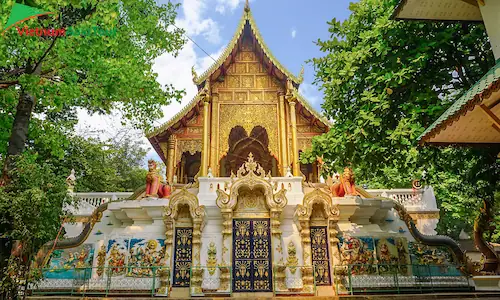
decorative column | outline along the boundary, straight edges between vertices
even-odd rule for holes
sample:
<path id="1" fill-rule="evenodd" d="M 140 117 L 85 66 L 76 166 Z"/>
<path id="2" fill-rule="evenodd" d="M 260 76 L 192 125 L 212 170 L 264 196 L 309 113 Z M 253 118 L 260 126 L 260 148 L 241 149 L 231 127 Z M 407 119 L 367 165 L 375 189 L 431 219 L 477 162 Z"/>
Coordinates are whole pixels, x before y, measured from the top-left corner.
<path id="1" fill-rule="evenodd" d="M 193 250 L 192 257 L 192 266 L 196 267 L 200 266 L 201 239 L 201 233 L 203 229 L 203 220 L 200 216 L 199 218 L 193 218 L 193 227 L 192 250 Z M 202 289 L 201 289 L 203 269 L 199 268 L 193 268 L 192 270 L 191 287 L 193 294 L 202 294 Z M 204 215 L 204 208 L 203 210 L 203 217 Z"/>
<path id="2" fill-rule="evenodd" d="M 274 260 L 273 264 L 275 273 L 275 280 L 278 282 L 276 290 L 286 290 L 287 288 L 285 283 L 286 279 L 285 270 L 286 268 L 284 260 L 282 240 L 281 221 L 282 213 L 284 208 L 288 202 L 285 189 L 281 189 L 280 191 L 273 195 L 273 205 L 271 205 L 270 210 L 271 233 L 272 239 L 273 259 Z"/>
<path id="3" fill-rule="evenodd" d="M 280 141 L 281 156 L 280 167 L 281 176 L 285 176 L 287 169 L 289 165 L 288 161 L 287 148 L 287 131 L 285 119 L 285 96 L 283 92 L 279 92 L 279 119 Z"/>
<path id="4" fill-rule="evenodd" d="M 178 182 L 182 183 L 186 183 L 188 182 L 184 180 L 185 170 L 185 165 L 186 163 L 185 158 L 183 155 L 181 159 L 180 172 L 180 181 Z"/>
<path id="5" fill-rule="evenodd" d="M 176 140 L 175 135 L 171 135 L 168 140 L 167 147 L 167 180 L 171 185 L 173 182 L 174 171 L 175 165 L 175 152 L 174 154 Z"/>
<path id="6" fill-rule="evenodd" d="M 211 133 L 210 138 L 211 136 L 210 143 L 210 162 L 209 166 L 212 170 L 212 174 L 216 177 L 219 176 L 219 172 L 220 168 L 219 163 L 219 114 L 218 99 L 219 95 L 216 89 L 212 94 L 211 101 L 212 101 L 211 106 Z"/>
<path id="7" fill-rule="evenodd" d="M 200 176 L 202 177 L 207 176 L 208 172 L 209 154 L 209 131 L 210 117 L 209 110 L 210 100 L 209 91 L 205 91 L 205 94 L 203 98 L 203 122 L 202 151 L 201 171 Z"/>
<path id="8" fill-rule="evenodd" d="M 232 229 L 233 210 L 236 204 L 235 199 L 230 199 L 229 195 L 222 190 L 218 189 L 216 203 L 220 210 L 223 219 L 222 226 L 223 224 L 222 237 L 222 254 L 220 282 L 221 282 L 220 289 L 223 290 L 228 290 L 231 283 L 231 274 L 229 266 L 231 266 L 231 253 L 228 249 L 232 249 Z"/>
<path id="9" fill-rule="evenodd" d="M 300 168 L 298 158 L 298 153 L 297 132 L 296 112 L 295 107 L 296 103 L 296 99 L 291 97 L 288 101 L 290 109 L 291 130 L 292 132 L 292 167 L 293 175 L 296 176 L 300 176 Z"/>

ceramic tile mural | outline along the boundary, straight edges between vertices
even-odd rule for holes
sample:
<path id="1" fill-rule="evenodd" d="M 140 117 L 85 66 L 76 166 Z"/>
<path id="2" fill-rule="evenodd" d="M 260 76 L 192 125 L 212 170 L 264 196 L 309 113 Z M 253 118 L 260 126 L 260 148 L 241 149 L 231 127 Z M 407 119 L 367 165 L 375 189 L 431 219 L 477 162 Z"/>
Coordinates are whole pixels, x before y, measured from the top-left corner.
<path id="1" fill-rule="evenodd" d="M 384 275 L 389 274 L 412 275 L 410 274 L 425 276 L 431 275 L 436 276 L 450 275 L 455 276 L 461 274 L 453 264 L 453 254 L 445 247 L 432 247 L 417 243 L 407 241 L 406 237 L 363 237 L 341 236 L 339 246 L 343 265 L 351 265 L 351 271 L 353 275 L 362 275 L 375 274 Z"/>
<path id="2" fill-rule="evenodd" d="M 410 256 L 407 239 L 403 237 L 398 237 L 394 239 L 395 241 L 397 251 L 398 255 L 398 261 L 400 274 L 406 275 L 410 275 L 411 271 L 411 263 Z"/>
<path id="3" fill-rule="evenodd" d="M 376 250 L 376 254 L 378 263 L 379 274 L 383 275 L 386 274 L 392 274 L 397 272 L 398 268 L 398 254 L 396 246 L 395 239 L 391 237 L 387 238 L 379 238 L 375 239 Z"/>
<path id="4" fill-rule="evenodd" d="M 460 271 L 455 267 L 452 253 L 445 247 L 434 247 L 412 242 L 409 242 L 409 251 L 412 263 L 418 265 L 428 265 L 428 267 L 419 267 L 418 270 L 414 270 L 414 273 L 418 272 L 420 274 L 436 276 L 455 276 L 460 274 Z"/>
<path id="5" fill-rule="evenodd" d="M 74 269 L 77 268 L 91 268 L 94 256 L 94 248 L 92 244 L 83 244 L 83 245 L 75 248 L 59 250 L 54 250 L 47 265 L 48 270 L 44 272 L 45 278 L 58 279 L 74 279 L 81 278 L 79 279 L 89 278 L 91 275 L 91 269 Z"/>
<path id="6" fill-rule="evenodd" d="M 372 237 L 357 237 L 345 236 L 340 238 L 340 251 L 343 265 L 352 265 L 352 275 L 369 274 L 376 274 L 376 268 L 374 264 L 374 243 Z"/>
<path id="7" fill-rule="evenodd" d="M 112 239 L 108 241 L 107 254 L 107 262 L 108 270 L 111 276 L 121 275 L 125 274 L 127 261 L 128 252 L 129 244 L 129 239 Z"/>
<path id="8" fill-rule="evenodd" d="M 131 239 L 129 249 L 128 271 L 126 276 L 141 277 L 149 277 L 153 275 L 153 270 L 148 267 L 159 266 L 166 264 L 164 260 L 165 256 L 164 239 Z"/>

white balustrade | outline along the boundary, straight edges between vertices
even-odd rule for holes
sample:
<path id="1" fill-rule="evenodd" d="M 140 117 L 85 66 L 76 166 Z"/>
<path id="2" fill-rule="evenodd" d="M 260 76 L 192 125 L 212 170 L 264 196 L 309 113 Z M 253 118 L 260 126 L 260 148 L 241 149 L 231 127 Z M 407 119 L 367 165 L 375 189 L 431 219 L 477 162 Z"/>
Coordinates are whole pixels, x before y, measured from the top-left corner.
<path id="1" fill-rule="evenodd" d="M 77 216 L 87 216 L 92 214 L 93 210 L 102 204 L 107 202 L 127 199 L 129 197 L 134 193 L 131 192 L 90 192 L 86 193 L 74 193 L 73 195 L 76 201 L 76 207 L 69 207 L 68 210 L 73 214 Z"/>
<path id="2" fill-rule="evenodd" d="M 370 189 L 366 191 L 372 195 L 390 198 L 405 206 L 417 206 L 422 204 L 422 200 L 424 191 L 423 189 L 418 190 L 408 189 Z"/>

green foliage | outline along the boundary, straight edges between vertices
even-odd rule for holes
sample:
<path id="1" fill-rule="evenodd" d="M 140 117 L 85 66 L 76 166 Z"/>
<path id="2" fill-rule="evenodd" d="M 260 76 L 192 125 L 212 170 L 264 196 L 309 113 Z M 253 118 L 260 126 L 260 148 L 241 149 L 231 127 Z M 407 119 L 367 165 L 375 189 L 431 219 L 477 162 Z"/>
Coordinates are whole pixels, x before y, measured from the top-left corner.
<path id="1" fill-rule="evenodd" d="M 132 190 L 141 185 L 145 171 L 140 168 L 145 151 L 140 145 L 127 140 L 109 145 L 104 149 L 104 143 L 74 136 L 74 127 L 77 121 L 77 109 L 84 109 L 91 113 L 108 114 L 112 111 L 120 111 L 124 122 L 144 130 L 150 129 L 154 120 L 163 117 L 161 107 L 181 98 L 183 91 L 178 91 L 172 85 L 160 86 L 152 69 L 155 59 L 165 53 L 176 55 L 185 42 L 182 31 L 171 26 L 174 22 L 178 5 L 170 3 L 159 5 L 155 0 L 111 0 L 107 1 L 89 0 L 80 1 L 66 0 L 30 0 L 21 2 L 56 14 L 28 20 L 17 26 L 32 28 L 64 28 L 83 33 L 95 27 L 117 33 L 104 35 L 83 34 L 60 37 L 20 36 L 16 28 L 7 29 L 0 41 L 0 159 L 5 162 L 7 154 L 18 154 L 27 149 L 20 159 L 6 165 L 11 177 L 0 191 L 0 221 L 3 246 L 0 251 L 0 266 L 3 278 L 12 240 L 21 239 L 31 249 L 35 249 L 48 240 L 55 238 L 61 223 L 62 207 L 66 200 L 66 186 L 64 181 L 73 167 L 77 173 L 77 189 L 81 191 Z M 10 11 L 15 0 L 0 1 L 0 32 L 3 32 Z M 12 287 L 1 283 L 0 292 Z M 11 143 L 7 152 L 10 135 L 17 143 Z M 32 118 L 19 118 L 19 113 L 28 115 Z M 25 97 L 19 98 L 22 94 L 34 97 Z"/>
<path id="2" fill-rule="evenodd" d="M 48 163 L 38 163 L 36 155 L 23 155 L 15 161 L 16 168 L 11 173 L 11 182 L 7 185 L 0 188 L 0 227 L 11 229 L 3 232 L 3 237 L 8 237 L 14 240 L 21 240 L 28 244 L 24 247 L 30 246 L 37 248 L 47 241 L 53 238 L 57 233 L 61 225 L 61 217 L 64 205 L 68 204 L 72 201 L 67 192 L 67 186 L 64 179 L 56 175 L 55 167 Z"/>
<path id="3" fill-rule="evenodd" d="M 17 157 L 14 162 L 16 167 L 9 173 L 11 180 L 7 185 L 0 187 L 0 227 L 2 247 L 6 247 L 13 241 L 22 241 L 22 250 L 17 257 L 11 257 L 9 265 L 9 276 L 5 276 L 6 269 L 2 271 L 0 286 L 0 292 L 14 294 L 18 283 L 16 276 L 22 276 L 28 267 L 30 259 L 38 248 L 55 237 L 61 228 L 61 217 L 64 213 L 62 208 L 72 203 L 72 199 L 67 192 L 67 186 L 64 179 L 56 175 L 54 166 L 49 163 L 39 163 L 35 155 L 25 154 Z M 9 252 L 5 253 L 2 251 L 0 257 L 3 261 L 9 259 Z"/>
<path id="4" fill-rule="evenodd" d="M 330 170 L 338 170 L 349 164 L 353 165 L 359 179 L 372 187 L 411 187 L 411 180 L 417 178 L 426 170 L 428 175 L 427 183 L 434 186 L 442 209 L 439 231 L 456 237 L 462 228 L 470 229 L 482 196 L 489 198 L 498 187 L 497 182 L 485 180 L 479 177 L 494 177 L 495 150 L 483 150 L 418 148 L 416 139 L 456 99 L 495 64 L 483 24 L 467 24 L 436 22 L 402 22 L 389 19 L 398 0 L 363 0 L 350 6 L 352 13 L 346 21 L 340 22 L 334 19 L 329 23 L 331 39 L 316 42 L 325 56 L 312 59 L 316 72 L 316 83 L 320 85 L 325 95 L 324 112 L 335 123 L 328 133 L 314 138 L 312 150 L 303 154 L 301 160 L 306 163 L 315 160 L 317 156 L 322 156 Z"/>
<path id="5" fill-rule="evenodd" d="M 111 141 L 103 142 L 93 139 L 87 139 L 76 136 L 71 138 L 70 143 L 65 150 L 65 157 L 57 163 L 61 175 L 68 175 L 73 168 L 77 179 L 75 191 L 78 192 L 133 191 L 144 184 L 147 172 L 144 160 L 148 150 L 138 141 L 133 141 L 127 138 L 121 141 Z"/>
<path id="6" fill-rule="evenodd" d="M 160 6 L 153 0 L 70 1 L 51 0 L 47 1 L 34 1 L 38 8 L 48 11 L 59 13 L 43 18 L 36 18 L 23 22 L 20 26 L 51 28 L 67 28 L 71 26 L 76 30 L 98 27 L 107 30 L 116 29 L 116 36 L 87 35 L 59 37 L 20 36 L 15 28 L 9 28 L 0 41 L 0 97 L 3 107 L 11 113 L 17 102 L 17 86 L 35 96 L 37 100 L 35 112 L 42 115 L 63 112 L 75 114 L 75 107 L 83 108 L 93 113 L 108 113 L 114 109 L 119 109 L 125 119 L 138 128 L 149 129 L 153 120 L 162 117 L 161 106 L 170 103 L 171 99 L 180 99 L 182 92 L 174 89 L 171 85 L 161 86 L 156 80 L 157 74 L 151 71 L 155 58 L 166 52 L 176 55 L 184 43 L 181 29 L 170 29 L 175 19 L 177 5 L 169 3 Z M 0 4 L 2 11 L 9 11 L 14 1 L 7 1 Z M 36 66 L 42 67 L 38 76 L 35 71 Z M 1 32 L 5 23 L 0 23 Z"/>

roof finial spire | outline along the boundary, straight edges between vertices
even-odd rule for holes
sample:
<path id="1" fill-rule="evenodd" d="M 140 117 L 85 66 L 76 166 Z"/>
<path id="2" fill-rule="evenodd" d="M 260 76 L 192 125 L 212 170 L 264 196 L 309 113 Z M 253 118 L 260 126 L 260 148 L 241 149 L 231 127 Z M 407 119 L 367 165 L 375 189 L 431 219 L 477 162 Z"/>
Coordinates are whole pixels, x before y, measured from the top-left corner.
<path id="1" fill-rule="evenodd" d="M 249 0 L 246 0 L 245 6 L 244 9 L 247 13 L 248 12 L 250 11 L 249 3 Z"/>

